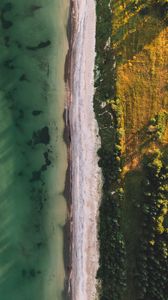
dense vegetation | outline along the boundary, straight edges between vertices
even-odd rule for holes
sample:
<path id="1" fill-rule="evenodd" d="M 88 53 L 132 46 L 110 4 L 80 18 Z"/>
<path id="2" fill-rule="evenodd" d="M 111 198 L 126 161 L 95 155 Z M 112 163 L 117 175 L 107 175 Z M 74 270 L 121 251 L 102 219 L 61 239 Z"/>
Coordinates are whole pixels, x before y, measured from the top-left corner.
<path id="1" fill-rule="evenodd" d="M 163 160 L 161 153 L 159 149 L 155 149 L 155 150 L 145 155 L 143 162 L 143 168 L 145 173 L 143 187 L 144 196 L 142 200 L 140 209 L 143 217 L 143 221 L 141 230 L 141 234 L 139 244 L 139 251 L 137 259 L 138 263 L 138 271 L 136 281 L 138 293 L 138 299 L 154 299 L 163 300 L 167 299 L 168 275 L 168 225 L 167 221 L 168 213 L 168 168 Z"/>
<path id="2" fill-rule="evenodd" d="M 101 281 L 100 294 L 100 299 L 120 299 L 125 289 L 126 283 L 125 254 L 126 256 L 125 245 L 120 223 L 121 216 L 120 211 L 121 204 L 123 200 L 123 191 L 121 177 L 122 163 L 121 159 L 122 145 L 122 140 L 123 136 L 122 131 L 122 109 L 120 104 L 120 100 L 116 98 L 115 80 L 116 76 L 115 71 L 115 59 L 110 40 L 111 34 L 111 10 L 108 5 L 108 1 L 97 2 L 97 51 L 95 77 L 96 77 L 95 84 L 96 88 L 95 101 L 94 100 L 96 114 L 99 125 L 102 145 L 98 152 L 100 158 L 99 165 L 102 169 L 103 177 L 104 175 L 103 196 L 100 211 L 100 227 L 99 231 L 100 245 L 100 267 L 97 276 Z"/>
<path id="3" fill-rule="evenodd" d="M 98 289 L 100 300 L 167 300 L 168 296 L 166 289 L 168 274 L 168 268 L 166 260 L 168 249 L 168 241 L 166 225 L 168 199 L 167 182 L 167 162 L 165 158 L 167 151 L 167 126 L 168 122 L 166 94 L 162 92 L 163 100 L 155 99 L 159 89 L 157 85 L 158 78 L 155 73 L 153 61 L 158 62 L 153 53 L 160 51 L 151 42 L 155 38 L 152 26 L 157 26 L 158 34 L 165 30 L 167 14 L 167 1 L 142 1 L 138 0 L 132 1 L 119 1 L 99 0 L 96 7 L 97 13 L 95 87 L 94 108 L 99 127 L 99 132 L 101 139 L 101 147 L 98 151 L 99 158 L 99 165 L 102 170 L 104 180 L 102 201 L 100 206 L 99 229 L 100 259 L 97 276 L 98 282 Z M 153 78 L 152 88 L 148 88 L 148 75 L 151 71 Z M 140 65 L 139 60 L 146 57 L 149 71 L 145 71 L 146 63 Z M 143 50 L 145 43 L 151 44 L 148 48 L 152 55 L 147 56 L 147 49 Z M 149 107 L 150 99 L 156 102 Z M 142 28 L 142 23 L 146 23 L 146 29 Z M 164 56 L 160 64 L 164 66 Z M 127 80 L 126 75 L 130 75 L 130 81 Z M 148 31 L 144 39 L 144 30 Z M 160 70 L 160 75 L 163 69 L 159 64 Z M 132 48 L 132 39 L 135 44 Z M 127 30 L 131 30 L 130 36 Z M 137 59 L 134 54 L 139 55 Z M 136 37 L 134 34 L 136 28 Z"/>

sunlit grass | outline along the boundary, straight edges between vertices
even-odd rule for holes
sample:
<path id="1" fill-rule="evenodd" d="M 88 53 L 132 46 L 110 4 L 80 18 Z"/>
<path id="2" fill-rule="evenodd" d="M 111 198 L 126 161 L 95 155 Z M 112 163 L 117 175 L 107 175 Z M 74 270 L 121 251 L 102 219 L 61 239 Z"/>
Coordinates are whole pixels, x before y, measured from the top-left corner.
<path id="1" fill-rule="evenodd" d="M 141 220 L 138 214 L 137 208 L 143 198 L 142 191 L 142 180 L 144 176 L 141 166 L 141 162 L 143 155 L 151 149 L 160 148 L 167 156 L 168 132 L 168 124 L 164 122 L 160 126 L 164 129 L 159 139 L 155 139 L 149 131 L 149 126 L 151 118 L 161 115 L 163 111 L 168 112 L 168 89 L 167 80 L 168 50 L 167 43 L 168 29 L 163 19 L 159 17 L 158 12 L 154 10 L 152 1 L 140 1 L 120 0 L 112 2 L 113 19 L 112 22 L 112 43 L 117 62 L 116 79 L 117 96 L 121 101 L 124 117 L 123 130 L 125 133 L 125 153 L 123 154 L 124 160 L 123 172 L 122 176 L 125 190 L 125 200 L 123 204 L 122 217 L 122 227 L 126 238 L 127 258 L 127 289 L 123 300 L 136 299 L 136 293 L 133 273 L 136 273 L 136 258 L 138 233 L 141 227 Z"/>

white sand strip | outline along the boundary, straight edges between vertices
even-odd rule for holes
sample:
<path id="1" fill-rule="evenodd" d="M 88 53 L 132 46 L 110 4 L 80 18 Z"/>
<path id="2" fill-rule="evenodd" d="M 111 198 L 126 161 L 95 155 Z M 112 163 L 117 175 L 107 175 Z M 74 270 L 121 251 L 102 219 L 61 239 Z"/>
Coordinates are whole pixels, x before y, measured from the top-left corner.
<path id="1" fill-rule="evenodd" d="M 98 128 L 93 109 L 94 79 L 94 75 L 93 71 L 94 67 L 95 51 L 95 31 L 96 21 L 95 0 L 75 0 L 77 21 L 73 50 L 72 67 L 72 95 L 70 109 L 71 135 L 72 180 L 72 218 L 73 222 L 72 245 L 72 272 L 71 276 L 72 292 L 72 300 L 95 300 L 96 296 L 96 280 L 95 278 L 98 266 L 98 252 L 97 229 L 97 220 L 101 191 L 101 172 L 97 165 L 98 161 L 97 152 L 100 142 L 98 137 Z"/>

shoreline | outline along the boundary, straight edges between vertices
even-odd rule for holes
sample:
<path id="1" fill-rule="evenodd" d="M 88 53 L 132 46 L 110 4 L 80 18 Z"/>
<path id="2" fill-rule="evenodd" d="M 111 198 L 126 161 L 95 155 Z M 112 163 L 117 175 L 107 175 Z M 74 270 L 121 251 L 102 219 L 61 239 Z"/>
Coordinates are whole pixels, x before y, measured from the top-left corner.
<path id="1" fill-rule="evenodd" d="M 66 278 L 66 283 L 65 288 L 67 291 L 66 299 L 81 300 L 95 300 L 96 294 L 96 275 L 98 267 L 99 254 L 98 251 L 98 233 L 97 227 L 99 203 L 101 198 L 102 182 L 101 170 L 98 166 L 98 160 L 97 151 L 100 146 L 100 139 L 98 139 L 98 126 L 93 109 L 94 83 L 95 40 L 96 30 L 96 19 L 95 0 L 88 2 L 85 0 L 82 4 L 77 0 L 70 2 L 70 18 L 68 24 L 68 32 L 69 50 L 67 54 L 65 66 L 65 78 L 67 94 L 67 100 L 64 115 L 65 126 L 64 137 L 67 146 L 68 156 L 68 167 L 66 176 L 65 191 L 65 196 L 67 200 L 68 212 L 68 217 L 65 227 L 64 236 L 67 244 L 68 239 L 69 247 L 68 267 L 65 258 Z"/>
<path id="2" fill-rule="evenodd" d="M 72 190 L 71 167 L 71 143 L 70 120 L 69 111 L 71 100 L 71 93 L 72 68 L 71 64 L 72 48 L 75 30 L 74 8 L 74 1 L 70 0 L 70 4 L 68 21 L 67 26 L 67 36 L 69 48 L 66 57 L 65 61 L 64 74 L 64 78 L 66 90 L 66 99 L 64 113 L 63 112 L 64 128 L 63 138 L 67 148 L 67 156 L 68 164 L 65 179 L 64 197 L 65 197 L 67 205 L 67 217 L 66 222 L 64 226 L 64 247 L 63 251 L 64 255 L 65 277 L 63 297 L 68 300 L 72 300 L 71 274 L 72 270 Z"/>

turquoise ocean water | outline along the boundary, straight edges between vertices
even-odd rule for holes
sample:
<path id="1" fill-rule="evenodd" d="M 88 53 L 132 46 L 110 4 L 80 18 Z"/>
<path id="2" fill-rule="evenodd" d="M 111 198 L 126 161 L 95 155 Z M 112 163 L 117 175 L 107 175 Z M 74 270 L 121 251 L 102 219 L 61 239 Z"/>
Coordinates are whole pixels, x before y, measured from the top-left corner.
<path id="1" fill-rule="evenodd" d="M 66 216 L 66 202 L 63 196 L 67 159 L 66 147 L 63 141 L 63 115 L 65 95 L 64 74 L 64 66 L 67 49 L 66 27 L 68 16 L 69 0 L 14 0 L 8 1 L 0 0 L 0 300 L 58 300 L 65 299 L 62 295 L 64 287 L 63 234 L 63 228 Z"/>

